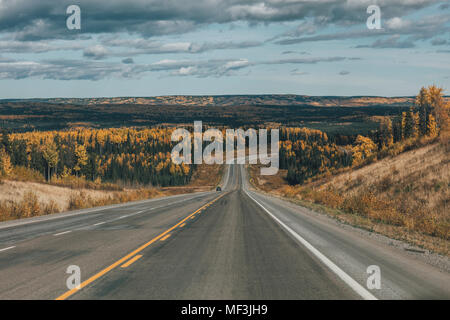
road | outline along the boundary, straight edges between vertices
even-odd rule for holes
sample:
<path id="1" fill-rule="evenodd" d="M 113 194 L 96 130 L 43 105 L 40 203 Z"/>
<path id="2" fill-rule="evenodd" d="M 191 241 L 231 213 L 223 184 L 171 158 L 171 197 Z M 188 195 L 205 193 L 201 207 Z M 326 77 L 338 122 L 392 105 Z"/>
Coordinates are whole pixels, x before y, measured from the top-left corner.
<path id="1" fill-rule="evenodd" d="M 290 299 L 450 299 L 450 275 L 400 250 L 374 240 L 355 230 L 341 227 L 322 216 L 286 201 L 256 192 L 248 185 L 244 166 L 230 165 L 222 182 L 223 191 L 182 195 L 30 219 L 0 224 L 0 299 Z M 372 265 L 380 267 L 381 289 L 367 289 L 367 268 Z M 81 271 L 81 287 L 72 289 L 67 288 L 66 281 L 70 275 L 66 271 L 69 266 L 78 266 Z"/>

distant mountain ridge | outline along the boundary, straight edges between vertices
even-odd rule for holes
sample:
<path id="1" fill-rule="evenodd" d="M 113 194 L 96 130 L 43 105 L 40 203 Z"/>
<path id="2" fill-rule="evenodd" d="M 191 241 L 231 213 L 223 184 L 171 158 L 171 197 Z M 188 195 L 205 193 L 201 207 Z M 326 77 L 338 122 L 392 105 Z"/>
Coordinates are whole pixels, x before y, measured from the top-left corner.
<path id="1" fill-rule="evenodd" d="M 57 104 L 86 105 L 116 104 L 151 105 L 173 105 L 196 106 L 204 107 L 211 106 L 237 106 L 241 105 L 252 106 L 262 106 L 266 105 L 275 106 L 291 106 L 304 105 L 322 107 L 359 107 L 384 105 L 382 106 L 403 107 L 412 105 L 414 101 L 414 97 L 392 97 L 358 96 L 345 97 L 337 96 L 317 96 L 295 95 L 233 95 L 211 96 L 194 96 L 180 95 L 178 96 L 133 97 L 91 98 L 65 98 L 31 99 L 10 99 L 0 100 L 0 103 L 11 102 L 35 102 Z"/>
<path id="2" fill-rule="evenodd" d="M 27 99 L 6 99 L 0 100 L 0 103 L 37 103 L 67 105 L 80 105 L 84 106 L 93 105 L 136 105 L 159 106 L 196 106 L 200 107 L 225 106 L 298 106 L 321 107 L 375 107 L 379 106 L 390 107 L 408 107 L 414 104 L 415 97 L 390 97 L 368 96 L 318 96 L 296 95 L 268 95 L 234 95 L 200 96 L 183 95 L 173 96 L 137 97 L 111 97 L 89 98 L 49 98 Z M 450 96 L 445 96 L 446 101 L 450 102 Z"/>

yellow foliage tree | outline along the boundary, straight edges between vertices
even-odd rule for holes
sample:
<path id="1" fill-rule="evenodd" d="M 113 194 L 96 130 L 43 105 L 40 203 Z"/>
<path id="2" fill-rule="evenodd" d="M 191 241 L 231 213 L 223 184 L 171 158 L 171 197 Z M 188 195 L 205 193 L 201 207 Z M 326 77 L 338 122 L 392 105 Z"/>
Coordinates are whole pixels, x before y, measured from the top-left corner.
<path id="1" fill-rule="evenodd" d="M 88 158 L 86 150 L 87 149 L 83 146 L 85 145 L 76 145 L 75 149 L 75 153 L 77 161 L 76 165 L 75 165 L 74 169 L 77 173 L 77 174 L 81 171 L 82 167 L 83 167 L 87 164 Z"/>
<path id="2" fill-rule="evenodd" d="M 437 130 L 437 126 L 436 121 L 433 115 L 431 113 L 428 117 L 427 122 L 427 135 L 431 137 L 436 137 L 438 133 Z"/>
<path id="3" fill-rule="evenodd" d="M 362 136 L 363 135 L 358 135 L 353 148 L 352 147 L 353 161 L 353 166 L 357 166 L 363 163 L 369 159 L 375 156 L 377 151 L 377 146 L 370 138 Z"/>
<path id="4" fill-rule="evenodd" d="M 0 175 L 8 177 L 11 174 L 12 170 L 12 166 L 10 156 L 8 155 L 4 149 L 0 149 Z"/>
<path id="5" fill-rule="evenodd" d="M 59 156 L 56 144 L 54 142 L 50 142 L 52 143 L 47 144 L 44 149 L 43 152 L 43 156 L 47 164 L 47 181 L 50 181 L 52 176 L 51 169 L 56 169 L 59 161 Z"/>

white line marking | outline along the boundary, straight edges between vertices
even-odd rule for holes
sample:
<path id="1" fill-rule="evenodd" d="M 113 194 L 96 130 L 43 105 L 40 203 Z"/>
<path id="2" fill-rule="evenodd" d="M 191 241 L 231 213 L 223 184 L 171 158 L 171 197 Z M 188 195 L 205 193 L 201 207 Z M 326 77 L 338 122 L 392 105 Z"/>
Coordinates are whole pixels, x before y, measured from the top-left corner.
<path id="1" fill-rule="evenodd" d="M 1 252 L 15 248 L 15 246 L 10 246 L 12 247 L 3 248 L 5 249 L 0 249 L 0 253 Z"/>
<path id="2" fill-rule="evenodd" d="M 275 216 L 245 190 L 244 190 L 247 195 L 254 201 L 264 210 L 279 224 L 296 239 L 302 244 L 320 260 L 332 271 L 365 300 L 379 300 L 340 268 L 330 260 L 314 247 L 307 241 L 299 235 Z"/>
<path id="3" fill-rule="evenodd" d="M 100 222 L 95 224 L 92 226 L 96 226 L 101 225 L 107 223 L 105 222 Z"/>
<path id="4" fill-rule="evenodd" d="M 166 201 L 175 198 L 179 198 L 184 197 L 183 200 L 176 202 L 171 202 L 163 207 L 168 207 L 176 203 L 196 199 L 202 197 L 206 197 L 211 191 L 207 191 L 203 192 L 188 194 L 190 193 L 158 198 L 142 200 L 134 202 L 123 203 L 114 205 L 110 205 L 98 208 L 94 208 L 78 210 L 71 212 L 70 211 L 52 215 L 42 216 L 23 219 L 20 221 L 8 221 L 0 223 L 0 229 L 9 228 L 36 223 L 60 219 L 86 214 L 102 211 L 113 210 L 119 208 L 136 205 L 146 204 L 151 202 Z"/>
<path id="5" fill-rule="evenodd" d="M 63 232 L 55 234 L 53 235 L 56 236 L 57 236 L 65 234 L 72 232 L 71 230 Z"/>

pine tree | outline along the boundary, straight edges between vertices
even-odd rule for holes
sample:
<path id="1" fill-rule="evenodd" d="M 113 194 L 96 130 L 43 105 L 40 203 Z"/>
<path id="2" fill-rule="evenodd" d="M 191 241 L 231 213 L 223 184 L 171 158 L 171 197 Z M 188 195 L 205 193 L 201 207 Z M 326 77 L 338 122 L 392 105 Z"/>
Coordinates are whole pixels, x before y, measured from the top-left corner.
<path id="1" fill-rule="evenodd" d="M 418 135 L 418 127 L 419 119 L 418 115 L 411 110 L 410 111 L 402 113 L 402 119 L 401 123 L 402 129 L 402 138 L 405 139 L 412 138 L 416 138 Z"/>
<path id="2" fill-rule="evenodd" d="M 427 122 L 428 116 L 430 113 L 430 104 L 428 96 L 428 90 L 424 87 L 422 87 L 417 97 L 416 98 L 415 104 L 419 114 L 419 132 L 421 136 L 427 135 L 428 131 L 427 130 Z"/>
<path id="3" fill-rule="evenodd" d="M 380 128 L 379 131 L 381 143 L 381 147 L 389 147 L 393 144 L 394 140 L 394 136 L 393 129 L 392 121 L 388 118 L 383 118 L 383 119 L 380 124 Z"/>
<path id="4" fill-rule="evenodd" d="M 7 130 L 6 129 L 2 129 L 1 136 L 0 145 L 0 149 L 4 149 L 4 150 L 7 154 L 11 154 L 11 145 L 10 136 Z M 8 161 L 11 162 L 11 159 L 8 155 Z"/>

